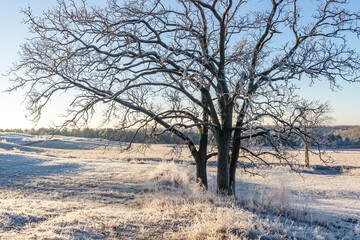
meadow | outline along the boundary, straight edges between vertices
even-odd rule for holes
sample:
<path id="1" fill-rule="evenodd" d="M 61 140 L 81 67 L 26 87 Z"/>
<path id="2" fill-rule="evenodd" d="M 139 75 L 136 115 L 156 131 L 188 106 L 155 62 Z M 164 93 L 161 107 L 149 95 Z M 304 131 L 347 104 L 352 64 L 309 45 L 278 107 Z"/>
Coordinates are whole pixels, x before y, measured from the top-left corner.
<path id="1" fill-rule="evenodd" d="M 303 168 L 302 151 L 292 153 L 291 160 L 297 165 L 297 172 L 269 158 L 270 165 L 261 165 L 256 168 L 237 169 L 237 198 L 215 195 L 216 173 L 215 159 L 211 159 L 208 165 L 209 191 L 203 189 L 194 181 L 195 167 L 186 149 L 169 145 L 134 145 L 134 150 L 122 151 L 123 144 L 96 139 L 65 137 L 33 136 L 22 134 L 0 133 L 0 239 L 264 239 L 360 239 L 360 151 L 339 151 L 331 153 L 333 161 L 326 164 L 311 155 L 311 169 Z"/>

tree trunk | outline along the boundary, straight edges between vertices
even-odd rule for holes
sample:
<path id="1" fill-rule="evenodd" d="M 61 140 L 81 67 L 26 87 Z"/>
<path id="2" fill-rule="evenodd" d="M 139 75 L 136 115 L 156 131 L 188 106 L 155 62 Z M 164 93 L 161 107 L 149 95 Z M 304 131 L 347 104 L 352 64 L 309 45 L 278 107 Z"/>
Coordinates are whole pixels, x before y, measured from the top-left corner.
<path id="1" fill-rule="evenodd" d="M 198 158 L 196 161 L 196 167 L 197 181 L 207 189 L 208 189 L 207 174 L 207 156 L 208 136 L 208 130 L 209 132 L 208 126 L 204 125 L 205 126 L 201 126 L 200 133 L 201 133 L 200 138 L 198 154 Z M 203 121 L 206 122 L 208 121 L 208 114 L 204 109 L 203 111 Z M 202 92 L 201 96 L 202 100 L 202 103 L 206 105 L 207 103 L 207 99 L 204 93 Z"/>
<path id="2" fill-rule="evenodd" d="M 229 150 L 231 137 L 231 133 L 227 131 L 225 131 L 219 136 L 218 149 L 217 170 L 217 193 L 220 194 L 228 194 L 229 188 Z"/>
<path id="3" fill-rule="evenodd" d="M 198 158 L 196 162 L 197 181 L 207 189 L 208 189 L 207 174 L 207 155 L 208 135 L 208 128 L 207 126 L 203 126 L 200 138 L 199 149 L 198 154 Z"/>
<path id="4" fill-rule="evenodd" d="M 239 128 L 242 127 L 244 118 L 247 111 L 249 100 L 245 100 L 242 105 L 240 113 L 237 120 L 236 125 L 237 129 L 235 129 L 233 136 L 232 148 L 230 160 L 229 165 L 229 187 L 228 194 L 230 195 L 234 195 L 235 198 L 236 196 L 236 177 L 235 179 L 237 165 L 240 149 L 241 139 L 240 139 L 242 132 Z"/>
<path id="5" fill-rule="evenodd" d="M 221 109 L 222 126 L 220 130 L 217 130 L 216 137 L 218 150 L 217 169 L 217 185 L 216 192 L 219 194 L 228 194 L 229 186 L 229 156 L 232 127 L 233 104 L 227 99 L 222 98 L 220 102 Z"/>
<path id="6" fill-rule="evenodd" d="M 305 167 L 309 168 L 310 167 L 309 158 L 308 143 L 308 137 L 305 137 L 304 145 L 305 157 Z"/>
<path id="7" fill-rule="evenodd" d="M 208 189 L 207 174 L 207 169 L 206 162 L 207 164 L 206 157 L 205 155 L 205 160 L 200 156 L 199 155 L 199 160 L 196 164 L 196 174 L 197 182 L 202 186 L 206 188 L 204 189 Z"/>
<path id="8" fill-rule="evenodd" d="M 240 137 L 239 139 L 240 134 L 240 130 L 235 130 L 232 147 L 231 155 L 229 165 L 229 185 L 228 194 L 233 196 L 236 197 L 236 179 L 235 181 L 236 170 L 238 159 L 240 148 Z"/>

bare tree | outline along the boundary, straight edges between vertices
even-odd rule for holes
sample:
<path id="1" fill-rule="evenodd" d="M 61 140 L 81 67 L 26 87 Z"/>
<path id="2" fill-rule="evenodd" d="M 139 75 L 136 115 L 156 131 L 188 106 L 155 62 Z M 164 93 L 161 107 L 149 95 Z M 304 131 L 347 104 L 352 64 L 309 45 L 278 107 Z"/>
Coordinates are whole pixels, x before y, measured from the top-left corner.
<path id="1" fill-rule="evenodd" d="M 299 128 L 299 133 L 300 133 L 298 137 L 301 141 L 304 147 L 305 167 L 310 168 L 309 147 L 312 142 L 317 147 L 316 150 L 321 157 L 322 148 L 327 147 L 331 147 L 331 143 L 328 138 L 325 137 L 320 128 L 331 121 L 333 119 L 328 115 L 331 109 L 327 103 L 322 103 L 322 104 L 317 101 L 310 102 L 310 101 L 303 100 L 303 101 L 298 102 L 293 106 L 294 110 L 293 113 L 296 119 L 297 124 Z M 317 134 L 313 132 L 317 130 Z"/>
<path id="2" fill-rule="evenodd" d="M 358 26 L 360 13 L 349 11 L 346 0 L 325 0 L 301 4 L 295 0 L 267 0 L 256 6 L 250 1 L 215 0 L 211 1 L 193 0 L 164 1 L 160 0 L 146 0 L 108 1 L 107 7 L 91 7 L 85 2 L 59 0 L 57 6 L 35 17 L 29 9 L 24 9 L 25 20 L 34 36 L 22 46 L 20 61 L 14 65 L 10 72 L 13 82 L 12 91 L 26 86 L 29 108 L 38 119 L 43 108 L 56 93 L 68 91 L 73 99 L 66 124 L 87 121 L 94 113 L 94 106 L 98 103 L 106 103 L 105 119 L 119 119 L 122 127 L 131 127 L 153 129 L 158 133 L 169 131 L 182 139 L 189 149 L 197 164 L 197 177 L 207 187 L 206 164 L 208 157 L 217 155 L 217 192 L 235 194 L 235 173 L 239 156 L 250 156 L 263 162 L 265 153 L 287 160 L 280 150 L 283 146 L 291 146 L 289 136 L 300 129 L 292 122 L 288 105 L 295 100 L 292 81 L 303 80 L 325 80 L 335 87 L 339 81 L 359 82 L 359 53 L 346 44 L 350 34 L 358 35 L 360 31 Z M 185 129 L 197 129 L 201 137 L 199 146 L 186 134 Z M 276 151 L 255 151 L 253 144 L 264 141 Z M 208 153 L 209 130 L 215 138 L 216 152 Z"/>

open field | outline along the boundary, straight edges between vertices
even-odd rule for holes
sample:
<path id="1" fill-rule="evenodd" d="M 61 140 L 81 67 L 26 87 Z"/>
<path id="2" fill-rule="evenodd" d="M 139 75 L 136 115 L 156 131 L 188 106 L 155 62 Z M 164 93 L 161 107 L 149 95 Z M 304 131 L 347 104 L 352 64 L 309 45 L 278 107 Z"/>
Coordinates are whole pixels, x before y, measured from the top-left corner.
<path id="1" fill-rule="evenodd" d="M 300 161 L 302 156 L 298 156 L 298 173 L 278 164 L 273 164 L 250 170 L 262 174 L 253 176 L 239 168 L 237 179 L 237 199 L 221 197 L 214 195 L 216 169 L 213 160 L 208 167 L 210 189 L 207 193 L 194 182 L 195 168 L 186 150 L 179 152 L 166 145 L 153 145 L 145 149 L 141 147 L 138 151 L 122 152 L 116 144 L 110 146 L 108 142 L 91 139 L 58 137 L 50 139 L 46 137 L 37 137 L 18 134 L 0 134 L 0 239 L 259 239 L 341 239 L 360 239 L 360 152 L 352 151 L 336 152 L 332 154 L 333 162 L 327 166 L 313 157 L 310 162 L 314 167 L 309 170 L 303 168 Z"/>

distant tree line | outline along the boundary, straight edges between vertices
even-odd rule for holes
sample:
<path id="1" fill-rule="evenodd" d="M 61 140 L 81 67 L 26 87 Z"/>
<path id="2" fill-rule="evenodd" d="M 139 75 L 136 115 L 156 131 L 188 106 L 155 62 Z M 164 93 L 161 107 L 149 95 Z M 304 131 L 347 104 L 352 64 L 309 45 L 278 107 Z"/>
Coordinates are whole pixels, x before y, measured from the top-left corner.
<path id="1" fill-rule="evenodd" d="M 32 135 L 55 135 L 73 137 L 96 138 L 111 140 L 116 141 L 128 142 L 141 143 L 154 143 L 171 144 L 182 143 L 182 141 L 173 135 L 168 132 L 158 135 L 151 131 L 138 131 L 129 129 L 127 130 L 121 130 L 109 128 L 96 129 L 96 128 L 71 129 L 67 128 L 58 129 L 52 128 L 39 128 L 37 129 L 34 128 L 30 129 L 0 129 L 0 132 L 15 133 L 27 134 Z M 194 142 L 199 142 L 199 135 L 194 132 L 189 132 L 189 137 L 190 135 Z"/>
<path id="2" fill-rule="evenodd" d="M 183 143 L 175 136 L 167 132 L 159 135 L 149 130 L 138 131 L 129 129 L 125 131 L 109 128 L 104 128 L 100 129 L 92 128 L 74 129 L 64 128 L 60 130 L 53 128 L 39 128 L 37 129 L 33 128 L 31 129 L 0 129 L 0 132 L 6 132 L 19 133 L 33 135 L 57 135 L 73 137 L 96 138 L 125 142 L 144 143 L 153 143 L 172 144 Z M 349 148 L 360 148 L 360 126 L 325 126 L 323 127 L 316 127 L 314 130 L 314 134 L 320 138 L 325 139 L 328 143 L 334 147 Z M 197 145 L 201 139 L 198 133 L 189 131 L 189 135 Z M 291 140 L 293 147 L 298 147 L 302 144 L 300 140 L 295 138 Z M 266 142 L 258 142 L 259 145 L 266 146 Z M 310 147 L 316 145 L 315 143 L 310 143 Z"/>
<path id="3" fill-rule="evenodd" d="M 331 136 L 331 140 L 335 141 L 335 145 L 340 147 L 359 148 L 360 148 L 360 126 L 346 127 L 340 127 L 333 132 Z"/>

